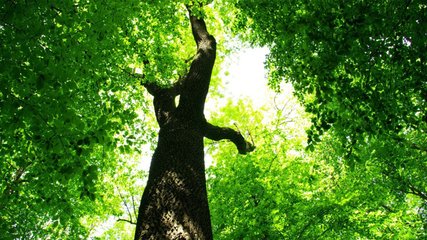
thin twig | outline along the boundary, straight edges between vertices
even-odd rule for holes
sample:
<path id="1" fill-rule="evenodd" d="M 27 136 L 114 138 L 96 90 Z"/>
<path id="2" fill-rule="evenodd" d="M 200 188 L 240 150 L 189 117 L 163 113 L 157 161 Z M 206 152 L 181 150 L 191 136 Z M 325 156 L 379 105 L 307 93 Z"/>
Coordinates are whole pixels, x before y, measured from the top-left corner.
<path id="1" fill-rule="evenodd" d="M 247 136 L 248 134 L 251 140 L 252 145 L 255 146 L 254 140 L 249 130 L 247 130 Z"/>
<path id="2" fill-rule="evenodd" d="M 116 221 L 122 221 L 127 222 L 131 224 L 136 225 L 136 222 L 131 221 L 133 220 L 123 219 L 119 219 Z"/>
<path id="3" fill-rule="evenodd" d="M 134 214 L 136 219 L 137 218 L 137 214 L 138 215 L 136 211 L 136 207 L 134 199 L 134 197 L 135 196 L 131 195 L 132 202 Z"/>
<path id="4" fill-rule="evenodd" d="M 130 222 L 134 221 L 132 219 L 132 215 L 130 211 L 126 201 L 122 195 L 119 189 L 116 187 L 117 190 L 121 199 L 125 206 L 127 211 L 130 218 Z"/>

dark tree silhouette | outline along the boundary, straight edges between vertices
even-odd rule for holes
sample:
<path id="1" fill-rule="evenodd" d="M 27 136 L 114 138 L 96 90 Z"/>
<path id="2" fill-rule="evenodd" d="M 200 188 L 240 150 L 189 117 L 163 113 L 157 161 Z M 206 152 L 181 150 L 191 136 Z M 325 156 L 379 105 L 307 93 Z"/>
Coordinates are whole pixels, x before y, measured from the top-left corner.
<path id="1" fill-rule="evenodd" d="M 152 159 L 147 185 L 143 194 L 140 205 L 135 235 L 135 239 L 212 239 L 212 231 L 207 197 L 204 161 L 204 148 L 203 141 L 204 137 L 214 140 L 228 139 L 235 144 L 240 154 L 244 154 L 255 149 L 252 143 L 247 142 L 239 132 L 230 128 L 226 128 L 215 126 L 207 122 L 204 115 L 204 106 L 216 55 L 216 42 L 213 36 L 208 33 L 204 19 L 195 17 L 189 9 L 190 20 L 194 39 L 197 45 L 197 53 L 192 62 L 187 76 L 169 88 L 162 88 L 154 84 L 144 84 L 150 94 L 154 96 L 154 107 L 157 120 L 160 127 L 157 147 Z M 179 105 L 175 106 L 175 98 L 180 95 Z"/>

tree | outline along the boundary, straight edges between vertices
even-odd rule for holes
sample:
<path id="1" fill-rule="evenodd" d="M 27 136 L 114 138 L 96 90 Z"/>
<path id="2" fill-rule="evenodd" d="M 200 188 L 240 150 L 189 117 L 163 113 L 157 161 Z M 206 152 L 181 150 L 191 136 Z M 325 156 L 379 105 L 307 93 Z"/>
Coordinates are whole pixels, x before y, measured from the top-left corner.
<path id="1" fill-rule="evenodd" d="M 190 20 L 194 39 L 197 45 L 197 53 L 191 64 L 188 74 L 171 88 L 161 88 L 151 83 L 144 84 L 154 97 L 153 101 L 157 120 L 160 127 L 158 144 L 151 163 L 148 182 L 141 200 L 136 228 L 135 239 L 212 239 L 212 234 L 205 179 L 203 138 L 206 137 L 213 140 L 227 139 L 233 142 L 242 155 L 254 149 L 253 145 L 245 140 L 239 132 L 229 128 L 223 128 L 212 125 L 206 121 L 203 111 L 212 71 L 216 55 L 216 42 L 213 36 L 208 33 L 203 18 L 196 17 L 189 8 Z M 175 107 L 175 98 L 179 95 L 179 105 Z"/>
<path id="2" fill-rule="evenodd" d="M 427 131 L 426 112 L 426 4 L 420 0 L 375 2 L 357 1 L 267 1 L 217 0 L 212 3 L 213 8 L 200 8 L 196 0 L 164 1 L 38 1 L 4 1 L 0 8 L 0 155 L 0 229 L 2 239 L 91 238 L 99 224 L 112 216 L 130 216 L 126 221 L 134 222 L 134 209 L 122 205 L 134 201 L 134 193 L 142 190 L 142 186 L 135 184 L 138 175 L 144 176 L 133 159 L 141 156 L 143 143 L 157 144 L 149 113 L 151 100 L 140 80 L 153 96 L 160 132 L 150 180 L 142 200 L 141 215 L 154 215 L 153 221 L 161 222 L 162 210 L 153 199 L 159 194 L 166 209 L 188 197 L 194 203 L 193 194 L 198 194 L 201 200 L 185 210 L 186 202 L 163 216 L 176 216 L 174 224 L 185 226 L 169 233 L 211 237 L 203 173 L 203 138 L 231 138 L 242 153 L 252 148 L 235 130 L 216 127 L 204 120 L 203 109 L 207 86 L 217 87 L 217 68 L 211 69 L 216 56 L 216 67 L 223 54 L 222 43 L 214 52 L 212 34 L 220 42 L 224 33 L 234 32 L 239 38 L 256 45 L 267 46 L 270 50 L 267 65 L 271 86 L 279 92 L 284 81 L 292 83 L 299 100 L 310 115 L 312 126 L 308 131 L 308 145 L 303 144 L 304 136 L 289 141 L 289 129 L 275 126 L 253 134 L 262 147 L 258 155 L 234 156 L 235 149 L 222 146 L 218 153 L 217 167 L 210 170 L 211 210 L 215 234 L 221 238 L 265 237 L 274 238 L 425 238 L 426 218 L 427 149 L 425 135 Z M 185 189 L 195 188 L 196 192 L 168 198 L 167 192 L 180 187 L 178 182 L 170 186 L 163 185 L 176 180 L 186 184 Z M 240 115 L 248 117 L 251 110 L 228 106 L 227 117 L 239 121 Z M 189 220 L 180 218 L 176 213 L 192 215 L 197 207 L 205 214 Z M 192 37 L 185 6 L 193 4 L 190 21 L 195 31 Z M 148 225 L 147 234 L 162 235 L 161 230 Z M 139 234 L 146 230 L 145 217 L 140 217 Z M 240 204 L 222 208 L 227 197 Z M 174 156 L 189 164 L 171 164 Z M 193 86 L 195 73 L 203 79 Z M 195 59 L 193 47 L 194 40 L 198 46 Z M 192 173 L 199 182 L 188 181 Z M 221 219 L 223 212 L 234 217 Z M 192 58 L 192 68 L 187 72 L 188 63 Z M 207 22 L 210 35 L 206 30 L 203 18 Z M 278 153 L 277 158 L 271 158 L 271 152 Z M 166 186 L 158 192 L 154 191 L 158 186 Z M 181 125 L 184 130 L 171 131 Z M 179 96 L 179 106 L 173 104 Z M 305 146 L 312 152 L 303 152 Z M 231 180 L 239 184 L 230 186 Z"/>

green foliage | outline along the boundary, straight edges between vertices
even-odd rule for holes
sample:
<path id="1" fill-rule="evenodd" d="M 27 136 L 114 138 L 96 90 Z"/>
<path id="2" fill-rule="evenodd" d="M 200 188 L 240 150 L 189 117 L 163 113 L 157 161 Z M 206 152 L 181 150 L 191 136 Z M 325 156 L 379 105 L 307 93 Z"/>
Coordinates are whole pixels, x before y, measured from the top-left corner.
<path id="1" fill-rule="evenodd" d="M 301 114 L 301 109 L 294 103 L 279 108 L 275 118 L 263 120 L 261 113 L 250 108 L 248 103 L 239 102 L 235 105 L 228 104 L 221 112 L 234 113 L 233 121 L 238 115 L 248 123 L 240 129 L 250 129 L 257 145 L 256 152 L 246 156 L 239 156 L 232 145 L 221 145 L 220 149 L 211 151 L 217 161 L 209 170 L 208 188 L 214 233 L 215 239 L 424 239 L 425 235 L 425 199 L 417 194 L 419 189 L 425 189 L 425 168 L 427 160 L 426 155 L 404 145 L 396 146 L 393 141 L 389 142 L 385 139 L 374 140 L 368 145 L 358 145 L 357 155 L 364 159 L 364 163 L 355 163 L 351 169 L 345 160 L 347 152 L 343 151 L 339 139 L 329 131 L 311 153 L 305 151 L 307 137 L 304 131 L 308 126 L 308 117 Z M 218 116 L 217 122 L 229 122 L 228 115 Z M 262 127 L 254 124 L 262 121 L 267 123 Z M 393 166 L 404 162 L 404 166 Z M 409 189 L 405 184 L 413 185 Z M 282 99 L 281 103 L 288 102 Z"/>
<path id="2" fill-rule="evenodd" d="M 310 115 L 312 125 L 307 131 L 307 147 L 311 152 L 301 152 L 297 158 L 289 158 L 292 148 L 279 147 L 280 151 L 275 151 L 275 144 L 286 140 L 272 129 L 269 135 L 262 135 L 267 145 L 258 146 L 256 154 L 250 156 L 258 170 L 253 173 L 253 168 L 242 164 L 224 153 L 218 153 L 229 161 L 220 162 L 213 170 L 215 176 L 211 187 L 213 202 L 220 202 L 225 206 L 219 212 L 225 212 L 224 217 L 242 211 L 252 211 L 241 205 L 223 201 L 231 196 L 222 197 L 220 192 L 231 180 L 220 180 L 229 176 L 224 169 L 239 163 L 241 168 L 248 168 L 254 179 L 249 185 L 261 184 L 279 178 L 276 184 L 264 184 L 258 188 L 264 189 L 268 186 L 275 186 L 266 192 L 275 195 L 264 199 L 271 208 L 260 218 L 267 219 L 265 233 L 280 234 L 284 239 L 391 239 L 425 239 L 426 219 L 425 215 L 427 166 L 425 137 L 427 130 L 427 94 L 425 80 L 427 38 L 425 32 L 427 16 L 425 11 L 427 7 L 422 1 L 395 1 L 377 2 L 355 1 L 249 1 L 218 1 L 219 12 L 224 20 L 237 36 L 255 46 L 269 46 L 270 52 L 266 65 L 269 71 L 270 86 L 280 93 L 284 82 L 292 83 L 299 101 Z M 217 236 L 221 239 L 232 239 L 231 233 L 242 231 L 248 223 L 240 219 L 234 219 L 223 227 L 215 227 Z M 277 154 L 276 161 L 281 172 L 261 175 L 266 159 L 272 159 L 272 153 Z M 230 195 L 247 197 L 251 190 L 239 185 L 238 190 L 229 186 Z M 214 224 L 224 223 L 224 219 L 218 212 Z M 246 177 L 231 174 L 230 178 L 238 180 Z M 269 238 L 264 233 L 257 238 Z M 246 219 L 256 218 L 257 214 L 253 214 Z M 239 169 L 239 174 L 246 174 L 245 170 Z M 272 226 L 280 226 L 273 230 Z"/>
<path id="3" fill-rule="evenodd" d="M 319 142 L 319 136 L 333 125 L 341 133 L 343 142 L 348 135 L 352 138 L 349 144 L 363 133 L 371 134 L 387 132 L 397 133 L 422 126 L 425 128 L 427 107 L 426 98 L 427 94 L 426 75 L 427 39 L 425 35 L 427 17 L 426 12 L 427 6 L 421 1 L 391 1 L 383 2 L 349 1 L 315 1 L 294 0 L 290 1 L 235 1 L 235 16 L 232 20 L 234 31 L 245 39 L 257 45 L 269 46 L 271 51 L 266 65 L 270 71 L 270 84 L 275 90 L 280 90 L 280 83 L 284 80 L 292 83 L 300 100 L 304 105 L 307 111 L 314 114 L 312 118 L 313 126 L 309 132 L 309 142 Z"/>
<path id="4" fill-rule="evenodd" d="M 129 154 L 140 150 L 142 145 L 153 141 L 152 130 L 143 121 L 150 106 L 139 85 L 139 79 L 131 78 L 128 72 L 129 66 L 143 69 L 147 81 L 156 81 L 167 84 L 178 78 L 178 74 L 184 70 L 185 60 L 189 56 L 186 39 L 179 37 L 190 35 L 183 4 L 162 1 L 155 3 L 128 0 L 124 2 L 52 1 L 37 2 L 19 1 L 6 1 L 0 8 L 0 37 L 2 41 L 0 45 L 0 126 L 0 173 L 0 230 L 2 237 L 13 238 L 85 238 L 89 235 L 91 218 L 104 220 L 109 215 L 121 215 L 121 201 L 115 188 L 133 183 L 108 180 L 121 168 L 131 168 L 131 163 L 119 160 L 118 154 Z"/>

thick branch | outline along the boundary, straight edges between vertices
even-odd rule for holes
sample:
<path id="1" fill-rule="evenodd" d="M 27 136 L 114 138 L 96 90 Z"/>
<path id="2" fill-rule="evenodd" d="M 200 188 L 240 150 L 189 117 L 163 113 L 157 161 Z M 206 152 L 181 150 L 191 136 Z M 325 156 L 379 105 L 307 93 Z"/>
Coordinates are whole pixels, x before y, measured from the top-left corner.
<path id="1" fill-rule="evenodd" d="M 208 33 L 206 25 L 203 19 L 199 19 L 196 17 L 192 15 L 191 11 L 189 11 L 190 15 L 190 19 L 192 30 L 193 36 L 197 44 L 201 41 L 207 39 L 209 39 L 210 34 Z"/>
<path id="2" fill-rule="evenodd" d="M 160 96 L 163 89 L 156 84 L 150 83 L 142 83 L 142 84 L 152 96 L 157 97 L 155 96 Z"/>
<path id="3" fill-rule="evenodd" d="M 207 30 L 207 28 L 203 18 L 199 18 L 194 15 L 200 15 L 200 13 L 198 14 L 194 14 L 193 11 L 193 3 L 189 4 L 191 5 L 186 5 L 186 7 L 189 13 L 190 21 L 194 38 L 197 43 L 203 39 L 208 39 L 210 35 Z M 200 3 L 199 8 L 203 7 L 203 3 Z"/>
<path id="4" fill-rule="evenodd" d="M 168 120 L 172 112 L 175 111 L 176 107 L 175 102 L 176 92 L 172 89 L 174 88 L 162 88 L 154 84 L 144 84 L 144 85 L 150 94 L 154 96 L 153 103 L 157 120 L 159 124 L 159 126 L 163 126 Z"/>
<path id="5" fill-rule="evenodd" d="M 193 33 L 193 35 L 197 45 L 197 53 L 192 62 L 189 71 L 185 78 L 181 81 L 180 92 L 180 101 L 177 110 L 178 114 L 186 118 L 196 120 L 203 120 L 204 118 L 203 114 L 206 97 L 208 91 L 213 68 L 216 56 L 216 42 L 213 36 L 209 35 L 204 20 L 193 16 L 189 9 L 191 26 Z"/>
<path id="6" fill-rule="evenodd" d="M 427 201 L 427 194 L 424 192 L 420 190 L 411 184 L 409 184 L 409 186 L 410 192 L 408 193 L 411 193 L 419 197 L 425 201 Z"/>
<path id="7" fill-rule="evenodd" d="M 130 73 L 126 71 L 132 77 L 141 79 L 141 83 L 154 98 L 153 102 L 155 110 L 156 118 L 160 126 L 164 125 L 167 121 L 171 112 L 173 112 L 176 108 L 175 101 L 175 97 L 179 95 L 181 90 L 181 81 L 176 82 L 173 86 L 168 88 L 162 87 L 155 83 L 147 82 L 143 74 Z"/>
<path id="8" fill-rule="evenodd" d="M 155 97 L 158 96 L 164 95 L 166 93 L 174 97 L 180 95 L 180 90 L 182 82 L 181 78 L 170 87 L 162 87 L 155 83 L 149 82 L 146 78 L 145 74 L 136 73 L 135 70 L 137 69 L 133 68 L 132 67 L 132 71 L 129 71 L 125 69 L 122 69 L 124 73 L 128 75 L 133 78 L 140 79 L 140 84 L 146 88 L 151 95 Z M 148 61 L 144 61 L 145 65 L 146 64 L 150 63 Z"/>
<path id="9" fill-rule="evenodd" d="M 204 136 L 212 140 L 218 141 L 224 139 L 225 139 L 229 140 L 235 144 L 240 154 L 245 154 L 254 150 L 255 146 L 251 143 L 245 140 L 243 136 L 242 136 L 240 132 L 230 128 L 222 127 L 215 126 L 209 123 L 206 123 L 204 134 Z"/>

